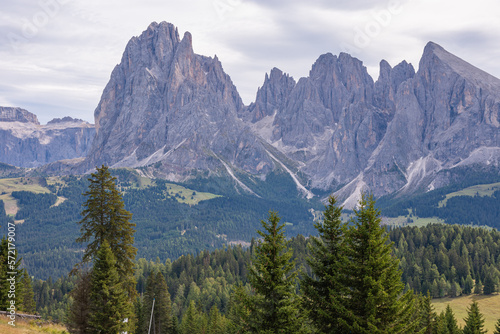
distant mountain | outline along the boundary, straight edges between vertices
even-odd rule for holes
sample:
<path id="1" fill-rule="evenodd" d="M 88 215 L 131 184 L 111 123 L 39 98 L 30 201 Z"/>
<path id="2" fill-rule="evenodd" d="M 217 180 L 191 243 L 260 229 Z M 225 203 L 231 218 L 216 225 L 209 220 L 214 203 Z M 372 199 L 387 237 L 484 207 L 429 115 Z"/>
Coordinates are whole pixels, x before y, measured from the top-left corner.
<path id="1" fill-rule="evenodd" d="M 0 140 L 1 144 L 0 155 L 0 162 L 22 167 L 38 167 L 58 160 L 67 159 L 80 158 L 86 156 L 88 150 L 94 137 L 95 131 L 94 126 L 86 122 L 68 117 L 52 120 L 46 125 L 41 125 L 35 115 L 22 108 L 0 107 Z"/>
<path id="2" fill-rule="evenodd" d="M 218 59 L 193 54 L 191 36 L 188 32 L 180 40 L 177 29 L 173 25 L 163 22 L 151 24 L 141 36 L 132 38 L 125 49 L 121 62 L 113 71 L 95 113 L 96 137 L 81 170 L 85 171 L 103 163 L 116 167 L 126 166 L 133 167 L 154 166 L 151 173 L 176 180 L 182 180 L 199 171 L 211 172 L 220 170 L 232 176 L 235 168 L 254 174 L 266 174 L 275 168 L 274 161 L 268 156 L 262 142 L 236 114 L 244 107 L 236 89 L 228 75 L 224 72 Z"/>
<path id="3" fill-rule="evenodd" d="M 238 189 L 257 195 L 256 180 L 264 180 L 271 172 L 279 170 L 290 175 L 303 196 L 335 193 L 348 209 L 353 207 L 362 191 L 371 191 L 377 196 L 389 195 L 402 196 L 435 189 L 456 182 L 459 168 L 488 166 L 488 172 L 499 173 L 500 149 L 500 80 L 478 69 L 431 42 L 426 46 L 417 71 L 406 60 L 392 68 L 384 59 L 380 64 L 380 74 L 377 82 L 372 79 L 361 61 L 345 53 L 336 56 L 329 53 L 320 56 L 313 65 L 308 76 L 297 81 L 276 67 L 271 70 L 258 90 L 255 102 L 245 107 L 236 89 L 218 59 L 194 54 L 191 35 L 187 32 L 181 40 L 176 29 L 171 23 L 161 22 L 151 24 L 141 35 L 130 40 L 120 62 L 113 71 L 95 112 L 96 136 L 84 160 L 75 166 L 67 163 L 52 164 L 48 171 L 84 173 L 103 163 L 115 167 L 135 167 L 146 175 L 181 181 L 199 177 L 221 176 L 231 178 Z M 40 164 L 48 162 L 35 157 L 30 160 Z"/>

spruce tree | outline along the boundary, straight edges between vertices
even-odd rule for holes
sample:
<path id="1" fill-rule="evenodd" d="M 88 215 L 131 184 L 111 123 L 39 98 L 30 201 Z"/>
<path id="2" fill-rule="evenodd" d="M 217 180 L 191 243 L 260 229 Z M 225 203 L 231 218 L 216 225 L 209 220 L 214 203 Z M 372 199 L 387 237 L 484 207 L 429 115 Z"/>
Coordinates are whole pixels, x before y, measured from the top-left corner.
<path id="1" fill-rule="evenodd" d="M 193 299 L 190 303 L 188 308 L 183 316 L 180 328 L 180 332 L 183 334 L 201 333 L 202 329 L 202 325 L 201 316 L 196 308 L 196 304 Z"/>
<path id="2" fill-rule="evenodd" d="M 221 315 L 216 305 L 213 305 L 209 313 L 208 321 L 207 334 L 223 334 L 226 332 L 226 328 L 225 317 Z"/>
<path id="3" fill-rule="evenodd" d="M 474 289 L 474 294 L 481 294 L 483 289 L 483 286 L 481 281 L 479 277 L 476 280 L 476 281 Z"/>
<path id="4" fill-rule="evenodd" d="M 9 284 L 7 272 L 9 272 L 8 267 L 8 242 L 6 238 L 2 237 L 0 244 L 0 310 L 6 310 L 9 305 L 8 293 L 9 289 Z"/>
<path id="5" fill-rule="evenodd" d="M 421 295 L 419 299 L 420 323 L 419 327 L 420 333 L 425 334 L 432 334 L 436 333 L 437 327 L 437 315 L 431 302 L 430 291 L 425 297 Z"/>
<path id="6" fill-rule="evenodd" d="M 89 333 L 93 334 L 102 333 L 119 333 L 129 331 L 133 328 L 130 321 L 133 311 L 133 307 L 128 298 L 123 282 L 121 282 L 116 261 L 108 242 L 104 239 L 97 253 L 95 258 L 90 280 L 90 296 Z"/>
<path id="7" fill-rule="evenodd" d="M 345 297 L 347 293 L 343 274 L 343 270 L 347 263 L 345 251 L 345 235 L 346 229 L 341 220 L 342 208 L 336 205 L 336 200 L 332 195 L 324 212 L 323 222 L 318 222 L 314 225 L 319 233 L 319 238 L 312 238 L 312 242 L 310 248 L 310 257 L 306 260 L 312 271 L 312 276 L 305 275 L 301 283 L 303 291 L 303 304 L 316 328 L 325 333 L 331 333 L 342 332 L 342 323 L 338 319 L 346 316 L 345 303 Z"/>
<path id="8" fill-rule="evenodd" d="M 249 323 L 250 319 L 250 311 L 251 302 L 250 297 L 245 288 L 240 282 L 234 287 L 230 297 L 229 306 L 229 311 L 227 315 L 228 319 L 228 333 L 246 333 L 250 331 L 250 327 Z"/>
<path id="9" fill-rule="evenodd" d="M 111 176 L 107 166 L 103 165 L 101 168 L 97 168 L 96 172 L 91 174 L 90 180 L 89 190 L 83 194 L 88 198 L 84 204 L 85 209 L 82 212 L 83 219 L 79 222 L 81 235 L 76 242 L 88 242 L 83 258 L 83 262 L 89 262 L 95 257 L 103 242 L 107 241 L 117 261 L 117 268 L 120 280 L 126 284 L 132 301 L 135 294 L 135 283 L 133 278 L 134 266 L 134 259 L 138 250 L 133 246 L 134 240 L 134 224 L 130 222 L 132 214 L 124 209 L 124 205 L 121 194 L 117 189 L 115 184 L 116 178 Z"/>
<path id="10" fill-rule="evenodd" d="M 483 290 L 483 294 L 487 295 L 492 294 L 496 291 L 495 281 L 490 273 L 488 273 L 485 278 L 484 283 Z"/>
<path id="11" fill-rule="evenodd" d="M 482 328 L 484 328 L 484 316 L 480 313 L 479 308 L 477 302 L 474 301 L 467 309 L 467 317 L 464 319 L 465 323 L 465 327 L 463 329 L 463 334 L 484 334 L 488 332 Z"/>
<path id="12" fill-rule="evenodd" d="M 70 292 L 70 296 L 74 299 L 68 311 L 66 324 L 71 334 L 84 334 L 88 333 L 89 329 L 90 298 L 90 282 L 91 276 L 89 270 L 80 270 L 77 274 L 77 281 L 74 289 Z"/>
<path id="13" fill-rule="evenodd" d="M 500 318 L 499 318 L 496 323 L 495 325 L 495 329 L 493 333 L 494 334 L 500 334 Z"/>
<path id="14" fill-rule="evenodd" d="M 166 333 L 171 333 L 173 328 L 172 319 L 172 308 L 170 296 L 164 276 L 161 272 L 150 272 L 146 285 L 146 291 L 144 295 L 142 306 L 143 319 L 143 326 L 140 333 L 147 333 L 150 325 L 151 313 L 154 298 L 155 301 L 151 327 L 151 328 L 155 328 L 156 332 L 161 334 Z"/>
<path id="15" fill-rule="evenodd" d="M 31 278 L 25 268 L 22 271 L 21 281 L 23 286 L 23 287 L 22 310 L 27 313 L 31 314 L 35 313 L 36 307 L 35 301 L 34 298 L 34 293 L 32 285 Z"/>
<path id="16" fill-rule="evenodd" d="M 438 320 L 438 326 L 437 333 L 440 334 L 461 334 L 462 332 L 459 328 L 454 314 L 449 304 L 448 304 L 444 312 L 441 313 Z"/>
<path id="17" fill-rule="evenodd" d="M 280 219 L 276 212 L 270 212 L 268 221 L 261 221 L 263 231 L 257 231 L 262 238 L 254 248 L 255 253 L 252 260 L 252 264 L 249 269 L 248 278 L 255 294 L 251 296 L 250 311 L 250 317 L 248 322 L 251 332 L 280 333 L 293 333 L 300 330 L 303 320 L 298 306 L 299 302 L 295 291 L 297 274 L 294 270 L 296 264 L 291 260 L 292 251 L 287 249 L 287 244 L 284 233 L 284 224 L 279 224 Z"/>
<path id="18" fill-rule="evenodd" d="M 415 309 L 413 292 L 411 290 L 403 294 L 404 285 L 401 280 L 401 272 L 398 267 L 400 262 L 391 254 L 392 247 L 384 230 L 380 225 L 380 211 L 376 209 L 373 197 L 362 194 L 358 207 L 355 211 L 355 218 L 351 220 L 352 224 L 349 228 L 347 234 L 347 253 L 348 263 L 346 270 L 348 278 L 347 285 L 350 291 L 346 303 L 350 320 L 341 319 L 343 323 L 349 330 L 343 332 L 360 333 L 405 333 L 412 332 L 418 324 L 412 318 Z"/>

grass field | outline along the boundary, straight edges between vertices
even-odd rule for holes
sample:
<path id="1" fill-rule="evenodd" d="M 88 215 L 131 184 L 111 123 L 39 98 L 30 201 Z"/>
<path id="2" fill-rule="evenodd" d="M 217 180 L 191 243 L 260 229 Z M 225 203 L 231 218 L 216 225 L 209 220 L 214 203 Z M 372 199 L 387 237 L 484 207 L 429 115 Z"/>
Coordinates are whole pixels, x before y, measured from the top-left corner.
<path id="1" fill-rule="evenodd" d="M 4 316 L 0 316 L 0 333 L 5 334 L 36 334 L 40 333 L 51 334 L 67 334 L 68 332 L 64 326 L 53 324 L 48 324 L 38 323 L 34 321 L 27 321 L 16 319 L 15 327 L 8 324 L 9 319 Z"/>
<path id="2" fill-rule="evenodd" d="M 221 197 L 220 195 L 216 195 L 211 193 L 201 192 L 196 191 L 174 184 L 167 184 L 167 195 L 172 198 L 176 199 L 178 202 L 187 204 L 191 205 L 195 205 L 202 201 L 212 199 L 217 197 Z"/>
<path id="3" fill-rule="evenodd" d="M 441 219 L 437 217 L 421 218 L 413 216 L 411 218 L 413 222 L 408 222 L 406 216 L 400 216 L 395 218 L 387 217 L 383 217 L 382 223 L 386 225 L 401 226 L 413 226 L 420 227 L 425 226 L 432 223 L 444 223 L 444 220 Z"/>
<path id="4" fill-rule="evenodd" d="M 495 183 L 491 184 L 485 184 L 472 186 L 459 191 L 447 194 L 445 199 L 439 202 L 438 207 L 442 207 L 446 205 L 448 199 L 458 196 L 469 196 L 473 197 L 477 195 L 478 196 L 492 196 L 495 191 L 500 189 L 500 183 Z"/>
<path id="5" fill-rule="evenodd" d="M 480 312 L 484 315 L 485 323 L 485 328 L 489 333 L 493 333 L 495 326 L 495 324 L 500 317 L 500 294 L 487 295 L 471 295 L 453 298 L 445 298 L 433 299 L 432 302 L 437 313 L 438 314 L 445 310 L 447 304 L 450 304 L 460 327 L 464 327 L 465 323 L 463 319 L 467 317 L 467 309 L 473 301 L 477 301 L 479 306 Z"/>
<path id="6" fill-rule="evenodd" d="M 15 215 L 18 210 L 16 199 L 12 197 L 12 191 L 27 191 L 37 193 L 50 193 L 49 189 L 44 187 L 39 184 L 38 179 L 32 178 L 22 177 L 24 178 L 14 178 L 0 179 L 0 200 L 4 201 L 5 208 L 7 215 Z"/>

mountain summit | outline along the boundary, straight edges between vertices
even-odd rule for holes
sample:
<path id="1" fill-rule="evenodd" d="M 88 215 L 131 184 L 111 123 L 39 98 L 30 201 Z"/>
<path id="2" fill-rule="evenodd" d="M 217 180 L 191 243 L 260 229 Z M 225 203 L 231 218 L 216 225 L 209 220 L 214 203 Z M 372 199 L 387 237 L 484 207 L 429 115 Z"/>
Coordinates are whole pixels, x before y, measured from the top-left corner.
<path id="1" fill-rule="evenodd" d="M 407 194 L 435 189 L 452 182 L 450 171 L 466 166 L 492 166 L 498 170 L 500 158 L 500 80 L 471 65 L 430 41 L 425 48 L 416 73 L 412 65 L 404 61 L 393 67 L 385 60 L 381 61 L 379 78 L 374 82 L 362 62 L 346 53 L 321 55 L 312 66 L 309 76 L 296 80 L 276 67 L 271 70 L 258 90 L 255 103 L 244 106 L 238 92 L 216 56 L 212 58 L 194 54 L 192 46 L 192 35 L 187 32 L 180 38 L 177 29 L 170 22 L 152 23 L 140 36 L 131 39 L 125 49 L 120 64 L 115 67 L 95 111 L 96 135 L 86 159 L 76 168 L 80 172 L 86 172 L 99 165 L 140 168 L 144 174 L 180 181 L 199 176 L 224 175 L 233 179 L 237 188 L 258 195 L 252 188 L 252 178 L 264 179 L 271 171 L 278 170 L 290 174 L 301 193 L 310 198 L 314 189 L 337 195 L 348 209 L 354 206 L 362 191 L 371 191 L 377 196 L 389 194 Z"/>
<path id="2" fill-rule="evenodd" d="M 241 99 L 229 76 L 225 73 L 217 57 L 212 58 L 198 55 L 193 52 L 191 34 L 187 32 L 179 39 L 178 31 L 171 23 L 153 23 L 138 37 L 132 38 L 126 48 L 120 64 L 115 67 L 95 113 L 97 135 L 84 165 L 87 170 L 103 163 L 111 166 L 148 167 L 156 175 L 182 180 L 197 172 L 225 171 L 232 175 L 235 168 L 254 174 L 266 174 L 274 168 L 273 162 L 267 155 L 263 144 L 237 116 L 244 107 Z"/>

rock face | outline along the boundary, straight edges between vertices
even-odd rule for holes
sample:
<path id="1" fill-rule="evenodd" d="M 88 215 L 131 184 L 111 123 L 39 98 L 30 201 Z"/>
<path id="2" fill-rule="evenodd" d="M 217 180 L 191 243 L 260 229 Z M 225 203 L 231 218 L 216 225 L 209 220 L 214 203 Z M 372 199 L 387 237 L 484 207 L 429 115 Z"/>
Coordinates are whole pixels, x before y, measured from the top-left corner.
<path id="1" fill-rule="evenodd" d="M 77 120 L 70 118 L 57 119 L 50 122 L 46 125 L 40 125 L 35 115 L 21 108 L 16 108 L 0 107 L 0 142 L 2 143 L 0 151 L 0 162 L 22 167 L 36 167 L 62 159 L 69 159 L 78 158 L 86 155 L 95 133 L 94 126 L 81 120 Z"/>
<path id="2" fill-rule="evenodd" d="M 40 124 L 36 116 L 25 109 L 13 107 L 0 107 L 0 122 L 12 122 L 31 123 L 39 125 Z"/>
<path id="3" fill-rule="evenodd" d="M 382 60 L 378 79 L 375 83 L 360 60 L 342 52 L 338 57 L 328 53 L 320 56 L 313 66 L 308 76 L 297 81 L 277 68 L 273 68 L 257 92 L 256 101 L 247 107 L 243 105 L 235 87 L 217 59 L 198 55 L 193 52 L 190 33 L 186 33 L 181 40 L 174 25 L 163 22 L 151 24 L 141 36 L 133 38 L 127 46 L 120 63 L 114 70 L 95 113 L 97 135 L 91 149 L 79 170 L 87 171 L 102 163 L 114 166 L 144 167 L 170 179 L 182 180 L 201 170 L 208 173 L 225 171 L 245 188 L 234 172 L 263 177 L 277 167 L 291 174 L 299 189 L 306 195 L 312 195 L 306 187 L 336 192 L 348 208 L 355 204 L 362 190 L 374 192 L 377 196 L 392 193 L 409 193 L 441 186 L 446 183 L 442 176 L 437 178 L 438 171 L 468 164 L 492 164 L 498 167 L 500 158 L 500 81 L 451 54 L 432 42 L 426 46 L 417 72 L 405 61 L 394 67 Z"/>
<path id="4" fill-rule="evenodd" d="M 183 179 L 196 170 L 212 171 L 234 167 L 253 174 L 266 174 L 274 168 L 274 164 L 260 141 L 237 116 L 244 106 L 238 93 L 229 76 L 225 74 L 218 59 L 198 55 L 193 52 L 191 36 L 188 32 L 180 39 L 176 28 L 167 22 L 151 24 L 141 36 L 135 37 L 128 43 L 120 64 L 115 67 L 95 113 L 97 135 L 83 167 L 88 169 L 103 163 L 113 166 L 130 166 L 134 167 L 155 165 L 156 169 L 175 179 Z"/>
<path id="5" fill-rule="evenodd" d="M 411 64 L 404 61 L 393 68 L 385 61 L 381 62 L 379 79 L 374 84 L 360 61 L 346 54 L 336 57 L 330 54 L 322 55 L 313 66 L 308 78 L 301 78 L 290 91 L 288 81 L 265 79 L 264 84 L 257 94 L 257 108 L 250 106 L 244 118 L 252 121 L 256 132 L 269 143 L 292 159 L 302 163 L 301 171 L 309 177 L 309 186 L 326 190 L 341 187 L 336 193 L 348 208 L 354 206 L 363 190 L 372 192 L 377 196 L 393 193 L 408 193 L 433 189 L 442 185 L 443 181 L 436 178 L 438 171 L 468 164 L 493 164 L 499 167 L 500 155 L 499 121 L 500 115 L 500 80 L 474 67 L 431 42 L 426 46 L 417 74 Z M 274 98 L 270 104 L 259 103 L 263 91 Z M 267 92 L 287 92 L 279 94 L 271 94 Z"/>

